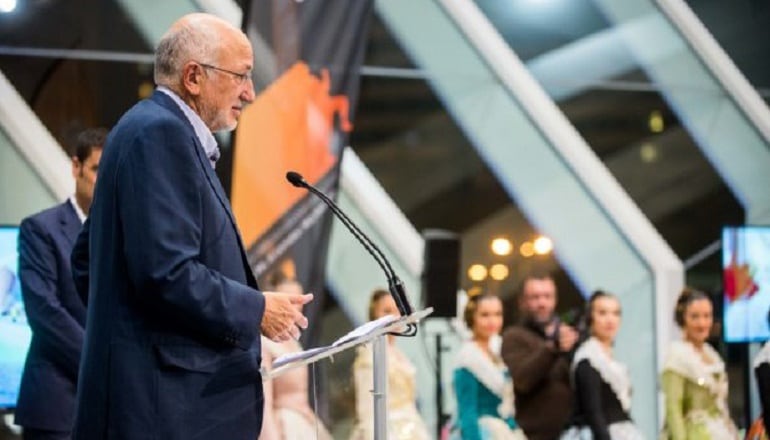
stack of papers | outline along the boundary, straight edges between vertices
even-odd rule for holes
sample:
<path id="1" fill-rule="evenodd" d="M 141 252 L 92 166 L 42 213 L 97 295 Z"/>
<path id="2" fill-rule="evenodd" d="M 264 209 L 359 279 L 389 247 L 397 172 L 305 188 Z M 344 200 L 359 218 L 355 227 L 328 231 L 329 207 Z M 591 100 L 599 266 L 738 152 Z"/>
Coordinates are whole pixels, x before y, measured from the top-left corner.
<path id="1" fill-rule="evenodd" d="M 376 320 L 368 322 L 354 329 L 336 340 L 329 346 L 318 347 L 297 352 L 289 353 L 276 358 L 272 364 L 271 369 L 275 369 L 287 364 L 298 360 L 307 359 L 330 348 L 335 347 L 354 340 L 362 338 L 400 319 L 400 316 L 390 315 L 386 315 Z"/>
<path id="2" fill-rule="evenodd" d="M 355 339 L 371 334 L 376 330 L 382 328 L 399 319 L 399 316 L 391 315 L 386 315 L 373 321 L 368 322 L 354 329 L 345 335 L 337 339 L 331 346 L 335 347 Z"/>

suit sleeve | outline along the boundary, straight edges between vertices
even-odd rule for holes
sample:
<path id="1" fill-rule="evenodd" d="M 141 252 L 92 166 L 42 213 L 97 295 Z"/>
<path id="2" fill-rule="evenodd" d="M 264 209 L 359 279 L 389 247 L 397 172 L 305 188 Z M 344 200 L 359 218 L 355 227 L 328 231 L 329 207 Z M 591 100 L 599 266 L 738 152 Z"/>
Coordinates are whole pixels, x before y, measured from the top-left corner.
<path id="1" fill-rule="evenodd" d="M 575 369 L 575 380 L 576 392 L 580 406 L 589 425 L 594 439 L 599 440 L 611 440 L 606 419 L 603 411 L 601 394 L 602 380 L 597 371 L 592 367 L 588 361 L 582 360 Z"/>
<path id="2" fill-rule="evenodd" d="M 190 132 L 180 121 L 175 122 L 165 119 L 147 125 L 131 145 L 126 145 L 127 152 L 121 159 L 116 177 L 118 201 L 125 243 L 124 248 L 129 278 L 141 300 L 149 303 L 167 316 L 171 322 L 208 336 L 211 340 L 248 349 L 259 334 L 265 300 L 261 292 L 227 277 L 202 263 L 201 254 L 203 235 L 203 208 L 202 199 L 211 188 L 207 181 Z M 228 225 L 222 225 L 223 231 L 207 231 L 206 245 L 217 246 L 217 233 L 225 235 Z M 239 256 L 231 264 L 242 265 L 239 250 L 225 250 Z"/>
<path id="3" fill-rule="evenodd" d="M 539 384 L 547 377 L 558 358 L 559 354 L 554 350 L 539 341 L 535 344 L 529 342 L 524 338 L 520 336 L 521 329 L 514 327 L 504 332 L 501 350 L 501 355 L 510 372 L 516 391 L 523 394 L 527 394 L 538 389 Z"/>
<path id="4" fill-rule="evenodd" d="M 88 304 L 89 282 L 89 238 L 90 222 L 87 218 L 84 224 L 76 239 L 70 258 L 71 270 L 74 283 L 77 292 L 84 304 Z"/>
<path id="5" fill-rule="evenodd" d="M 479 384 L 477 380 L 470 371 L 464 368 L 460 368 L 454 371 L 453 383 L 458 406 L 458 418 L 462 440 L 482 440 L 481 432 L 478 421 L 480 416 L 478 408 L 479 405 L 478 400 Z"/>
<path id="6" fill-rule="evenodd" d="M 666 427 L 669 433 L 669 438 L 673 440 L 685 440 L 687 437 L 683 414 L 685 378 L 671 371 L 664 371 L 662 378 L 662 388 L 665 400 L 665 415 Z"/>
<path id="7" fill-rule="evenodd" d="M 19 235 L 19 272 L 25 308 L 29 323 L 35 336 L 43 345 L 48 358 L 63 370 L 73 381 L 77 379 L 84 334 L 84 330 L 78 322 L 60 302 L 58 292 L 60 277 L 70 277 L 70 273 L 59 273 L 56 254 L 49 234 L 33 219 L 28 219 L 22 222 Z"/>
<path id="8" fill-rule="evenodd" d="M 763 423 L 764 423 L 766 432 L 770 434 L 770 363 L 761 363 L 755 370 L 762 410 Z"/>

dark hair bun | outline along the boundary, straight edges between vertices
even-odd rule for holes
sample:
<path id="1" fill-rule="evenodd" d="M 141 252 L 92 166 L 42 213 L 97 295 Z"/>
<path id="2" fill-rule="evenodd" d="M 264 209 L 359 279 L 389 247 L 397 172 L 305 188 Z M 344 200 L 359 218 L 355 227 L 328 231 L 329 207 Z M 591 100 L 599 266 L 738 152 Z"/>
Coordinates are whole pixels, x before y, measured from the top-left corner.
<path id="1" fill-rule="evenodd" d="M 590 330 L 593 323 L 592 313 L 593 311 L 593 306 L 596 300 L 604 297 L 608 297 L 615 298 L 615 295 L 605 291 L 599 289 L 595 290 L 589 298 L 586 304 L 586 308 L 584 312 L 584 328 Z"/>
<path id="2" fill-rule="evenodd" d="M 493 298 L 500 300 L 496 295 L 489 293 L 482 293 L 469 297 L 468 301 L 465 307 L 463 315 L 463 320 L 468 329 L 473 329 L 474 321 L 474 316 L 480 302 L 486 299 Z"/>
<path id="3" fill-rule="evenodd" d="M 684 327 L 685 323 L 685 313 L 688 306 L 694 301 L 703 299 L 710 300 L 709 296 L 703 292 L 690 287 L 685 287 L 679 297 L 677 301 L 674 313 L 674 319 L 679 328 Z"/>

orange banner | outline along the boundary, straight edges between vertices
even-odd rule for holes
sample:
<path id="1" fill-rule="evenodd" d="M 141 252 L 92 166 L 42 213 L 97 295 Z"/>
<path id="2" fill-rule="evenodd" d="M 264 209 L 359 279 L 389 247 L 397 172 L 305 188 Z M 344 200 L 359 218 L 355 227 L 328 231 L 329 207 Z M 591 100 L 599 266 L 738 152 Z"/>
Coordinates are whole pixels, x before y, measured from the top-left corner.
<path id="1" fill-rule="evenodd" d="M 285 179 L 286 172 L 292 170 L 301 173 L 309 183 L 314 184 L 321 180 L 339 160 L 331 147 L 336 120 L 343 131 L 348 132 L 352 129 L 348 114 L 349 104 L 346 96 L 330 96 L 330 78 L 327 70 L 322 71 L 320 77 L 315 76 L 305 62 L 297 62 L 266 89 L 244 112 L 240 119 L 235 145 L 233 165 L 231 200 L 234 214 L 239 225 L 245 245 L 249 247 L 305 195 L 305 191 L 291 186 Z"/>

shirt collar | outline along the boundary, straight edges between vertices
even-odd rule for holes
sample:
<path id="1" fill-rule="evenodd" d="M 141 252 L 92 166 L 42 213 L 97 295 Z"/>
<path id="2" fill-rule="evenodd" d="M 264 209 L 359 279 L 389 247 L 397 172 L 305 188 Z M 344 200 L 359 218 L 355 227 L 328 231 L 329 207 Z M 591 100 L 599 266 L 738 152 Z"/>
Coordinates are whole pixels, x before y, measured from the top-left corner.
<path id="1" fill-rule="evenodd" d="M 193 127 L 197 138 L 203 147 L 206 156 L 210 161 L 213 169 L 220 156 L 220 151 L 216 140 L 211 132 L 197 113 L 172 90 L 164 86 L 158 86 L 157 90 L 167 94 L 177 104 Z"/>
<path id="2" fill-rule="evenodd" d="M 78 204 L 74 196 L 75 195 L 73 195 L 68 198 L 68 200 L 74 209 L 82 225 L 84 223 L 87 217 Z"/>

